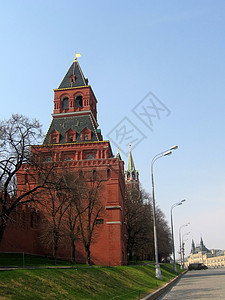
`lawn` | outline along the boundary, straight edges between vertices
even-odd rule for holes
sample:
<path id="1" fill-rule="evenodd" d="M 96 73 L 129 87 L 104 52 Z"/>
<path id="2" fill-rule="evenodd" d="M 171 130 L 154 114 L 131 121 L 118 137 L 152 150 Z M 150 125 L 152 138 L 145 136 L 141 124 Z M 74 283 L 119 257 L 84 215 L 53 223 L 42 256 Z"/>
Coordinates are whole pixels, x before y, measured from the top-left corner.
<path id="1" fill-rule="evenodd" d="M 32 269 L 20 268 L 10 271 L 0 271 L 0 299 L 80 299 L 121 299 L 126 300 L 139 299 L 139 296 L 143 297 L 144 295 L 153 291 L 167 282 L 176 276 L 173 270 L 173 264 L 161 264 L 161 270 L 163 279 L 162 281 L 155 279 L 155 268 L 152 264 L 111 267 L 103 267 L 95 266 L 89 267 L 85 265 L 76 265 L 69 269 L 47 269 L 47 266 L 52 266 L 53 261 L 49 259 L 26 255 L 24 259 L 26 266 L 37 266 L 37 269 Z M 23 266 L 23 254 L 0 254 L 0 266 Z M 63 261 L 57 261 L 57 266 L 61 266 L 69 267 L 70 263 Z"/>
<path id="2" fill-rule="evenodd" d="M 42 266 L 50 266 L 54 264 L 54 263 L 53 259 L 48 258 L 35 255 L 26 254 L 22 253 L 0 253 L 0 267 L 11 266 L 11 267 L 15 267 Z M 67 266 L 72 264 L 68 261 L 61 260 L 57 260 L 55 265 L 62 265 Z"/>

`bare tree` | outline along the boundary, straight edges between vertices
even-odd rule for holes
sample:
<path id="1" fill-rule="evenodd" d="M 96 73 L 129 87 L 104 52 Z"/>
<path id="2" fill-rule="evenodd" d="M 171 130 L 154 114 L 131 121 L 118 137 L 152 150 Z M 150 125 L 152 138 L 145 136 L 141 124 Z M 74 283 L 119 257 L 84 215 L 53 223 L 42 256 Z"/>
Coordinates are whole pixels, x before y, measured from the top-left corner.
<path id="1" fill-rule="evenodd" d="M 40 167 L 36 164 L 37 160 L 31 155 L 31 150 L 30 145 L 34 143 L 38 143 L 40 138 L 42 137 L 41 126 L 37 120 L 30 120 L 25 116 L 14 114 L 9 120 L 1 121 L 0 124 L 0 187 L 1 191 L 0 200 L 0 245 L 12 211 L 18 206 L 34 201 L 34 197 L 45 184 L 45 180 L 41 181 L 37 184 L 29 184 L 29 181 L 35 182 L 34 173 L 28 169 L 30 168 L 37 169 Z M 18 193 L 16 175 L 20 172 L 25 163 L 26 163 L 28 171 L 25 175 L 26 188 L 21 190 Z"/>
<path id="2" fill-rule="evenodd" d="M 159 259 L 160 261 L 165 260 L 168 258 L 172 251 L 171 236 L 171 232 L 164 214 L 159 207 L 156 207 L 156 219 L 158 238 L 158 251 Z"/>
<path id="3" fill-rule="evenodd" d="M 76 262 L 76 241 L 80 239 L 80 228 L 81 227 L 77 226 L 78 220 L 78 212 L 76 211 L 74 202 L 71 197 L 70 200 L 67 214 L 68 216 L 67 220 L 69 233 L 70 240 L 71 246 L 71 261 L 74 265 Z"/>
<path id="4" fill-rule="evenodd" d="M 79 198 L 75 202 L 75 204 L 78 216 L 80 231 L 81 236 L 86 253 L 86 261 L 89 266 L 91 263 L 91 253 L 90 248 L 92 243 L 94 239 L 94 231 L 97 219 L 99 218 L 103 210 L 102 203 L 101 204 L 100 194 L 102 190 L 102 181 L 99 175 L 97 175 L 96 171 L 93 171 L 92 175 L 88 174 L 82 178 L 81 183 L 83 180 L 83 187 L 85 184 L 85 191 L 83 188 Z"/>
<path id="5" fill-rule="evenodd" d="M 126 219 L 127 239 L 127 251 L 129 254 L 129 258 L 131 261 L 134 255 L 136 259 L 147 259 L 154 260 L 154 241 L 153 230 L 152 207 L 151 200 L 149 194 L 145 192 L 142 188 L 138 189 L 133 187 L 127 187 L 126 191 L 125 202 Z M 162 211 L 157 206 L 156 213 L 157 227 L 158 235 L 158 239 L 159 257 L 164 258 L 168 257 L 171 251 L 170 231 L 168 224 Z"/>
<path id="6" fill-rule="evenodd" d="M 56 170 L 56 172 L 52 172 L 49 179 L 48 183 L 40 196 L 40 204 L 42 205 L 42 209 L 43 219 L 40 238 L 41 242 L 45 244 L 48 248 L 52 247 L 52 252 L 53 258 L 56 264 L 57 251 L 58 251 L 59 242 L 65 235 L 65 215 L 70 205 L 69 197 L 70 193 L 68 186 L 63 174 L 62 174 Z"/>
<path id="7" fill-rule="evenodd" d="M 134 255 L 136 258 L 146 258 L 150 247 L 149 246 L 152 242 L 152 234 L 151 229 L 152 225 L 151 208 L 149 204 L 149 195 L 142 189 L 138 189 L 134 187 L 126 187 L 125 202 L 126 221 L 127 239 L 127 251 L 129 256 L 129 260 L 132 260 Z"/>
<path id="8" fill-rule="evenodd" d="M 81 239 L 80 238 L 81 234 L 80 232 L 79 219 L 79 213 L 83 214 L 86 209 L 87 209 L 84 204 L 83 210 L 81 209 L 77 210 L 77 206 L 79 206 L 80 208 L 79 202 L 80 204 L 85 197 L 85 193 L 87 192 L 85 182 L 83 177 L 71 172 L 67 172 L 65 173 L 64 174 L 64 179 L 68 188 L 68 209 L 66 213 L 65 219 L 66 223 L 65 232 L 69 233 L 65 235 L 68 235 L 70 240 L 71 248 L 71 261 L 72 263 L 76 263 L 76 241 Z"/>

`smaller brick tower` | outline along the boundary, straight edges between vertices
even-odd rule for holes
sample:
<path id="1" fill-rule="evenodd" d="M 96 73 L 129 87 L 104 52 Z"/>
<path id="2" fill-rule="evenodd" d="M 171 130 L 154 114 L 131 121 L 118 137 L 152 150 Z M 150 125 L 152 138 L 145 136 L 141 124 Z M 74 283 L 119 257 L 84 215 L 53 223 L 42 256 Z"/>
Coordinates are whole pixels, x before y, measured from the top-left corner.
<path id="1" fill-rule="evenodd" d="M 125 181 L 126 185 L 130 188 L 135 188 L 139 189 L 139 174 L 138 170 L 135 169 L 135 166 L 131 151 L 131 143 L 129 146 L 129 153 L 127 169 L 125 172 Z"/>

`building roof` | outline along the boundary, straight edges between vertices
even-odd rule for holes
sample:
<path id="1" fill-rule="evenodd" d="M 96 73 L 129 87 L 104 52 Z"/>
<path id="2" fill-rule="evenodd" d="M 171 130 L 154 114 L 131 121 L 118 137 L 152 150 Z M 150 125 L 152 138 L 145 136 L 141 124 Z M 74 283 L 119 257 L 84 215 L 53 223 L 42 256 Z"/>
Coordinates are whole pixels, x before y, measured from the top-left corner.
<path id="1" fill-rule="evenodd" d="M 195 246 L 193 239 L 192 240 L 192 247 L 191 252 L 194 253 L 203 252 L 207 253 L 205 252 L 210 252 L 210 251 L 204 244 L 202 237 L 201 236 L 200 245 L 196 247 Z"/>
<path id="2" fill-rule="evenodd" d="M 59 86 L 58 89 L 71 88 L 76 87 L 80 87 L 87 86 L 87 80 L 85 80 L 85 78 L 77 60 L 75 59 L 66 74 Z M 70 79 L 73 77 L 75 78 L 74 82 Z"/>
<path id="3" fill-rule="evenodd" d="M 66 135 L 67 131 L 71 129 L 75 131 L 76 131 L 76 142 L 86 142 L 81 140 L 81 133 L 83 129 L 88 128 L 91 132 L 91 141 L 99 141 L 98 135 L 90 115 L 80 115 L 76 116 L 68 117 L 54 118 L 52 121 L 44 140 L 43 144 L 48 144 L 50 143 L 49 134 L 55 130 L 59 132 L 60 134 L 60 139 L 59 143 L 62 144 L 62 143 L 66 143 Z"/>

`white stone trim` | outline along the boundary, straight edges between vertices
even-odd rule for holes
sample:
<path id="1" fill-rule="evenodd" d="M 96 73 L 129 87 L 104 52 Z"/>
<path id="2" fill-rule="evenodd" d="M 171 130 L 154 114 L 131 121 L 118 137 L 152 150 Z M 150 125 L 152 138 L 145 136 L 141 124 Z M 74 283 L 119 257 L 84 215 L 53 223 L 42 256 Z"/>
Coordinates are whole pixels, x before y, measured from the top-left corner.
<path id="1" fill-rule="evenodd" d="M 110 222 L 106 222 L 106 224 L 120 224 L 121 226 L 121 222 L 119 221 L 112 221 Z"/>
<path id="2" fill-rule="evenodd" d="M 105 206 L 106 209 L 118 209 L 122 210 L 122 207 L 120 206 Z"/>

